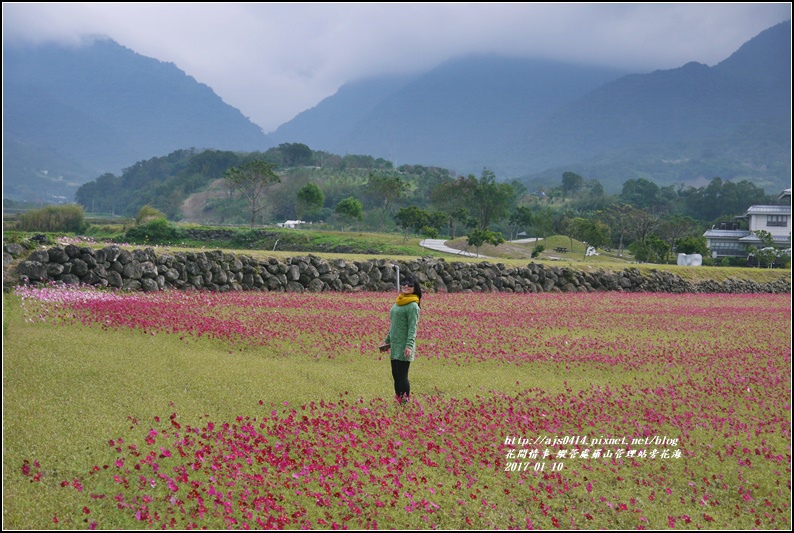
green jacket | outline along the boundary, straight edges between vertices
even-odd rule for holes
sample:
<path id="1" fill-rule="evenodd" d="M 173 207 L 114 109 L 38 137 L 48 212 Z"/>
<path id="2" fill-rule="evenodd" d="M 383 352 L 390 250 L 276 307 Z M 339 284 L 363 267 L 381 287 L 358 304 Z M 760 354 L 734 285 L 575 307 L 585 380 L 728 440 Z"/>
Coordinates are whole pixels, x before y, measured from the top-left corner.
<path id="1" fill-rule="evenodd" d="M 411 303 L 401 306 L 394 304 L 390 311 L 390 329 L 384 343 L 390 345 L 390 358 L 403 361 L 413 361 L 416 354 L 416 347 L 415 349 L 417 327 L 420 311 L 419 305 L 415 303 Z M 412 348 L 412 357 L 406 358 L 404 353 L 406 348 Z"/>

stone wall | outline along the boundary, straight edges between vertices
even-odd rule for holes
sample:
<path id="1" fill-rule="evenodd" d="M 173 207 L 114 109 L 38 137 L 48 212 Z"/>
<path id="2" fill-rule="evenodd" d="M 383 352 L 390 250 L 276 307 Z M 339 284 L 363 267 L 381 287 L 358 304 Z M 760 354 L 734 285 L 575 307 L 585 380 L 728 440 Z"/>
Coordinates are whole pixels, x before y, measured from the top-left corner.
<path id="1" fill-rule="evenodd" d="M 706 281 L 693 284 L 669 272 L 653 271 L 644 277 L 637 268 L 628 268 L 620 272 L 606 271 L 585 272 L 565 267 L 532 263 L 519 268 L 485 262 L 476 263 L 452 262 L 430 257 L 410 261 L 379 259 L 352 261 L 341 259 L 324 259 L 311 255 L 280 260 L 272 257 L 261 259 L 220 251 L 157 253 L 151 248 L 128 251 L 115 246 L 98 249 L 69 245 L 33 251 L 16 266 L 13 278 L 20 283 L 37 284 L 53 283 L 83 284 L 134 291 L 153 291 L 166 289 L 228 291 L 251 290 L 276 291 L 395 291 L 398 265 L 401 275 L 411 272 L 429 291 L 466 292 L 583 292 L 606 291 L 687 293 L 791 293 L 790 280 L 761 284 L 746 280 Z M 15 255 L 25 252 L 21 246 L 8 244 L 4 252 L 4 266 L 11 263 Z"/>

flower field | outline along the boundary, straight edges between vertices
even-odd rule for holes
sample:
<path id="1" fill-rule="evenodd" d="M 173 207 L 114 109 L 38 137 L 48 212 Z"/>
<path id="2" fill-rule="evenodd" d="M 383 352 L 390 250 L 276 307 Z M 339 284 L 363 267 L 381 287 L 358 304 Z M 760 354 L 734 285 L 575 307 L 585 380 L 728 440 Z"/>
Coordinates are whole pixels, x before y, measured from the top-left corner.
<path id="1" fill-rule="evenodd" d="M 4 299 L 4 528 L 458 529 L 741 529 L 789 529 L 791 524 L 791 295 L 545 294 L 427 294 L 422 300 L 417 359 L 410 369 L 411 401 L 403 407 L 395 403 L 387 359 L 376 350 L 388 330 L 388 311 L 394 295 L 379 293 L 110 293 L 78 289 L 28 288 Z"/>

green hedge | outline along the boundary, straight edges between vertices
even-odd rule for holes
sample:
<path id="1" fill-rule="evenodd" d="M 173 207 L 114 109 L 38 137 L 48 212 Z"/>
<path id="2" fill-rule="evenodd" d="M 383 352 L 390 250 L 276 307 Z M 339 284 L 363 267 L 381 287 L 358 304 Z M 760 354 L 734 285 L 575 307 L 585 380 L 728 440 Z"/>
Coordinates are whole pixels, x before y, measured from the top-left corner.
<path id="1" fill-rule="evenodd" d="M 42 232 L 70 232 L 79 233 L 87 229 L 88 224 L 85 221 L 85 216 L 82 206 L 75 204 L 69 204 L 67 205 L 49 206 L 39 209 L 33 210 L 20 214 L 17 224 L 17 229 L 21 231 Z"/>

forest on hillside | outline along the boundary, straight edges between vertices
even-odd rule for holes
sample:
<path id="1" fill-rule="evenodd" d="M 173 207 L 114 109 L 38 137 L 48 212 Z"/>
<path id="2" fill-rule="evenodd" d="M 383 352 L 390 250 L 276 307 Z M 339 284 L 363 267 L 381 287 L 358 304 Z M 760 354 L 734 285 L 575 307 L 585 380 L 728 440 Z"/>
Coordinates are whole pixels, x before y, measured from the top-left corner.
<path id="1" fill-rule="evenodd" d="M 363 155 L 339 155 L 313 150 L 301 143 L 284 143 L 265 152 L 249 152 L 178 150 L 168 155 L 139 162 L 123 171 L 121 175 L 105 174 L 79 188 L 75 197 L 87 212 L 134 217 L 145 205 L 158 210 L 172 221 L 184 220 L 205 224 L 262 225 L 301 220 L 324 224 L 327 228 L 401 232 L 454 238 L 477 230 L 510 239 L 520 234 L 543 237 L 554 234 L 576 234 L 593 244 L 621 246 L 636 242 L 649 248 L 655 241 L 660 251 L 664 242 L 670 250 L 674 241 L 689 238 L 697 240 L 705 229 L 721 222 L 736 222 L 735 217 L 743 215 L 751 204 L 774 203 L 779 191 L 767 192 L 747 181 L 730 182 L 715 176 L 706 186 L 658 185 L 644 178 L 626 180 L 619 194 L 609 195 L 597 180 L 568 171 L 562 172 L 558 186 L 532 189 L 523 181 L 502 182 L 487 168 L 479 175 L 460 176 L 446 169 L 416 165 L 393 166 L 391 162 Z M 229 179 L 230 172 L 250 166 L 254 162 L 260 162 L 273 171 L 273 179 L 262 192 L 261 206 L 253 213 L 250 199 Z M 198 197 L 202 200 L 187 213 L 188 199 Z"/>

